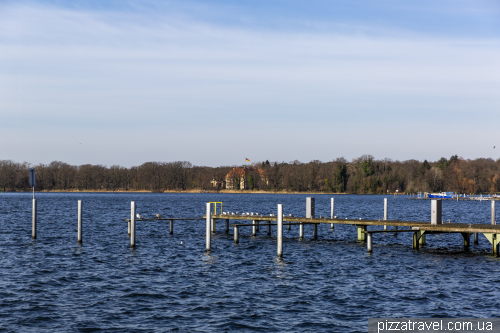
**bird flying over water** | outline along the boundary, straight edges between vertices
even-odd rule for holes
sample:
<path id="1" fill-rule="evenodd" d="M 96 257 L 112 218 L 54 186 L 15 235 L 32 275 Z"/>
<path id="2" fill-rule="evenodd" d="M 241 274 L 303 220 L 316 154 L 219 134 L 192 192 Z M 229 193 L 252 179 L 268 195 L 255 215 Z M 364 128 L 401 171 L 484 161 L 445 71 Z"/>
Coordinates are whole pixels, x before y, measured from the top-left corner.
<path id="1" fill-rule="evenodd" d="M 138 214 L 136 214 L 136 216 L 138 219 L 142 219 L 144 217 L 142 215 Z"/>
<path id="2" fill-rule="evenodd" d="M 156 217 L 159 219 L 163 217 L 162 215 L 158 214 L 156 214 Z"/>

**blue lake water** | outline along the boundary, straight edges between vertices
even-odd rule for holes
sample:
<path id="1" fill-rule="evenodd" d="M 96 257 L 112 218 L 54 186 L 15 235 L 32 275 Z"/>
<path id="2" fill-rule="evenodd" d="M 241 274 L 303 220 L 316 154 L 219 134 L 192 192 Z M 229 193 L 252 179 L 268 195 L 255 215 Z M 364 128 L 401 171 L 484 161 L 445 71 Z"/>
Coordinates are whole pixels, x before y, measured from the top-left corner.
<path id="1" fill-rule="evenodd" d="M 471 317 L 476 318 L 499 317 L 500 299 L 500 259 L 492 256 L 490 243 L 480 234 L 479 245 L 473 245 L 465 253 L 461 234 L 427 235 L 427 245 L 418 251 L 411 249 L 411 233 L 374 235 L 373 254 L 367 254 L 365 244 L 358 243 L 355 226 L 337 225 L 333 232 L 327 224 L 318 227 L 319 240 L 312 241 L 312 226 L 305 226 L 305 240 L 298 241 L 298 227 L 284 231 L 284 257 L 282 261 L 276 259 L 276 229 L 268 238 L 265 227 L 261 227 L 258 237 L 251 237 L 251 228 L 241 229 L 240 244 L 234 245 L 232 231 L 225 235 L 223 223 L 217 225 L 217 233 L 212 239 L 212 253 L 205 252 L 205 224 L 204 220 L 176 222 L 173 235 L 169 235 L 168 221 L 137 221 L 137 247 L 131 250 L 125 219 L 130 217 L 130 201 L 136 201 L 138 213 L 151 218 L 158 212 L 166 217 L 202 217 L 207 201 L 223 201 L 225 211 L 276 213 L 277 204 L 283 204 L 285 214 L 305 216 L 306 195 L 246 194 L 126 194 L 38 193 L 38 239 L 31 240 L 31 193 L 1 193 L 0 201 L 0 330 L 8 332 L 166 332 L 170 331 L 213 332 L 243 331 L 254 332 L 367 332 L 367 318 L 394 317 Z M 330 198 L 335 197 L 335 214 L 339 217 L 375 219 L 383 217 L 383 195 L 313 195 L 316 199 L 316 216 L 330 214 Z M 444 201 L 442 219 L 466 223 L 490 223 L 490 202 L 464 202 Z M 389 219 L 430 221 L 430 201 L 389 197 Z M 83 244 L 77 244 L 77 200 L 83 200 Z"/>

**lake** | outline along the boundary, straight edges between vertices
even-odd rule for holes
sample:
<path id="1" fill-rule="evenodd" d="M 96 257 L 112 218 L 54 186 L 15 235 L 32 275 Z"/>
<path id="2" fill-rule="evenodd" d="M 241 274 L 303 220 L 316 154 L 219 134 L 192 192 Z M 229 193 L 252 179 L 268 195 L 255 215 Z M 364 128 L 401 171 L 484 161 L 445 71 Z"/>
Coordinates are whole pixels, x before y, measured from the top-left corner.
<path id="1" fill-rule="evenodd" d="M 410 318 L 447 317 L 478 318 L 499 317 L 500 297 L 500 259 L 492 256 L 490 243 L 480 234 L 479 245 L 472 245 L 465 253 L 461 234 L 427 235 L 427 245 L 418 251 L 412 249 L 412 233 L 391 234 L 373 234 L 373 254 L 367 253 L 365 244 L 357 242 L 356 226 L 338 224 L 333 231 L 327 223 L 318 227 L 318 240 L 312 240 L 312 226 L 305 225 L 305 240 L 298 241 L 298 226 L 284 232 L 284 258 L 279 261 L 276 256 L 276 228 L 268 238 L 265 227 L 261 227 L 257 237 L 251 237 L 251 228 L 240 228 L 240 244 L 234 244 L 231 227 L 229 235 L 224 234 L 224 222 L 217 223 L 217 235 L 212 237 L 212 252 L 205 252 L 205 220 L 175 222 L 174 234 L 170 236 L 168 221 L 138 221 L 136 231 L 137 248 L 131 249 L 125 219 L 130 218 L 130 201 L 137 201 L 137 212 L 151 219 L 158 213 L 166 217 L 203 217 L 207 201 L 222 201 L 225 211 L 240 212 L 276 213 L 278 204 L 283 204 L 284 213 L 305 216 L 306 197 L 315 196 L 317 217 L 330 215 L 330 198 L 335 197 L 335 214 L 340 218 L 378 219 L 383 217 L 383 198 L 388 197 L 389 219 L 430 221 L 430 201 L 378 195 L 190 194 L 108 193 L 35 193 L 38 200 L 38 239 L 31 239 L 31 193 L 1 193 L 0 198 L 0 330 L 11 332 L 166 332 L 170 331 L 213 332 L 241 331 L 246 332 L 367 332 L 367 318 L 393 317 Z M 443 220 L 464 223 L 490 223 L 490 202 L 443 201 Z M 77 244 L 77 200 L 83 200 L 83 244 Z"/>

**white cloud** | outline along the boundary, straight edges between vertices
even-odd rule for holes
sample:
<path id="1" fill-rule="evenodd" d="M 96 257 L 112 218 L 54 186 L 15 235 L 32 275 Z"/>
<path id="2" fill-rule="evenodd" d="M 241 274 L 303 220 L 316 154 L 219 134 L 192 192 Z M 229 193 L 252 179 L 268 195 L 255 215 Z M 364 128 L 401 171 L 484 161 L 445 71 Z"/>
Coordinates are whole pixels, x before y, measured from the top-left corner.
<path id="1" fill-rule="evenodd" d="M 206 129 L 226 127 L 231 135 L 241 135 L 240 128 L 250 127 L 253 136 L 266 137 L 277 122 L 286 127 L 281 134 L 295 131 L 304 135 L 276 140 L 281 152 L 270 151 L 263 138 L 252 141 L 265 156 L 284 154 L 282 160 L 326 159 L 321 149 L 294 148 L 313 145 L 319 140 L 329 140 L 328 129 L 335 128 L 339 136 L 349 136 L 353 127 L 360 130 L 357 135 L 391 124 L 393 134 L 382 134 L 367 141 L 362 138 L 344 142 L 330 158 L 342 155 L 353 157 L 365 153 L 375 154 L 376 146 L 395 135 L 430 133 L 439 129 L 445 135 L 453 130 L 430 122 L 452 122 L 457 129 L 471 126 L 470 114 L 498 119 L 500 72 L 500 45 L 498 40 L 448 39 L 397 33 L 391 35 L 347 34 L 331 31 L 301 33 L 296 31 L 254 30 L 215 25 L 167 15 L 144 16 L 140 14 L 65 10 L 53 7 L 8 5 L 0 7 L 0 71 L 0 115 L 12 131 L 23 128 L 34 134 L 43 129 L 62 130 L 69 137 L 90 133 L 98 138 L 95 148 L 112 150 L 118 145 L 112 136 L 131 130 L 168 132 L 181 134 L 191 130 L 192 139 L 181 141 L 169 150 L 172 156 L 202 164 L 233 164 L 229 161 L 218 161 L 200 151 L 197 143 L 209 134 L 219 141 L 228 137 Z M 155 149 L 165 149 L 160 139 L 153 144 L 145 135 L 134 139 L 148 145 L 152 155 Z M 401 153 L 401 144 L 397 142 L 385 147 L 383 157 Z M 225 143 L 228 149 L 236 151 L 246 144 L 244 139 L 236 139 Z M 0 148 L 16 156 L 19 147 L 10 142 Z M 103 153 L 101 163 L 116 164 L 112 157 Z M 54 136 L 46 143 L 61 140 Z M 318 133 L 314 128 L 322 128 L 326 133 Z M 119 162 L 130 166 L 129 160 Z M 20 160 L 28 158 L 12 156 Z"/>

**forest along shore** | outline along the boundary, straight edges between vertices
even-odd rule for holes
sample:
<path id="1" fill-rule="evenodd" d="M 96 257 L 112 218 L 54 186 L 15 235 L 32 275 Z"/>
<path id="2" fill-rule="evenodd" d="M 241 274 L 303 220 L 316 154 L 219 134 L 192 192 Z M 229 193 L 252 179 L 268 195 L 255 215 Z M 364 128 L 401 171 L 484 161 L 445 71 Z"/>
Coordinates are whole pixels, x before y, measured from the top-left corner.
<path id="1" fill-rule="evenodd" d="M 168 162 L 148 162 L 130 168 L 114 165 L 110 167 L 88 164 L 77 166 L 58 161 L 47 164 L 18 163 L 10 160 L 0 160 L 0 191 L 29 191 L 29 168 L 35 167 L 36 171 L 37 191 L 65 192 L 141 192 L 196 193 L 200 192 L 221 193 L 300 193 L 378 194 L 452 191 L 458 193 L 478 194 L 500 192 L 500 160 L 481 158 L 472 160 L 461 158 L 456 155 L 433 162 L 412 160 L 396 161 L 386 158 L 379 161 L 369 154 L 350 160 L 339 158 L 329 162 L 314 161 L 303 163 L 298 161 L 286 162 L 260 162 L 239 166 L 224 166 L 218 167 L 194 166 L 189 162 L 184 161 Z"/>

